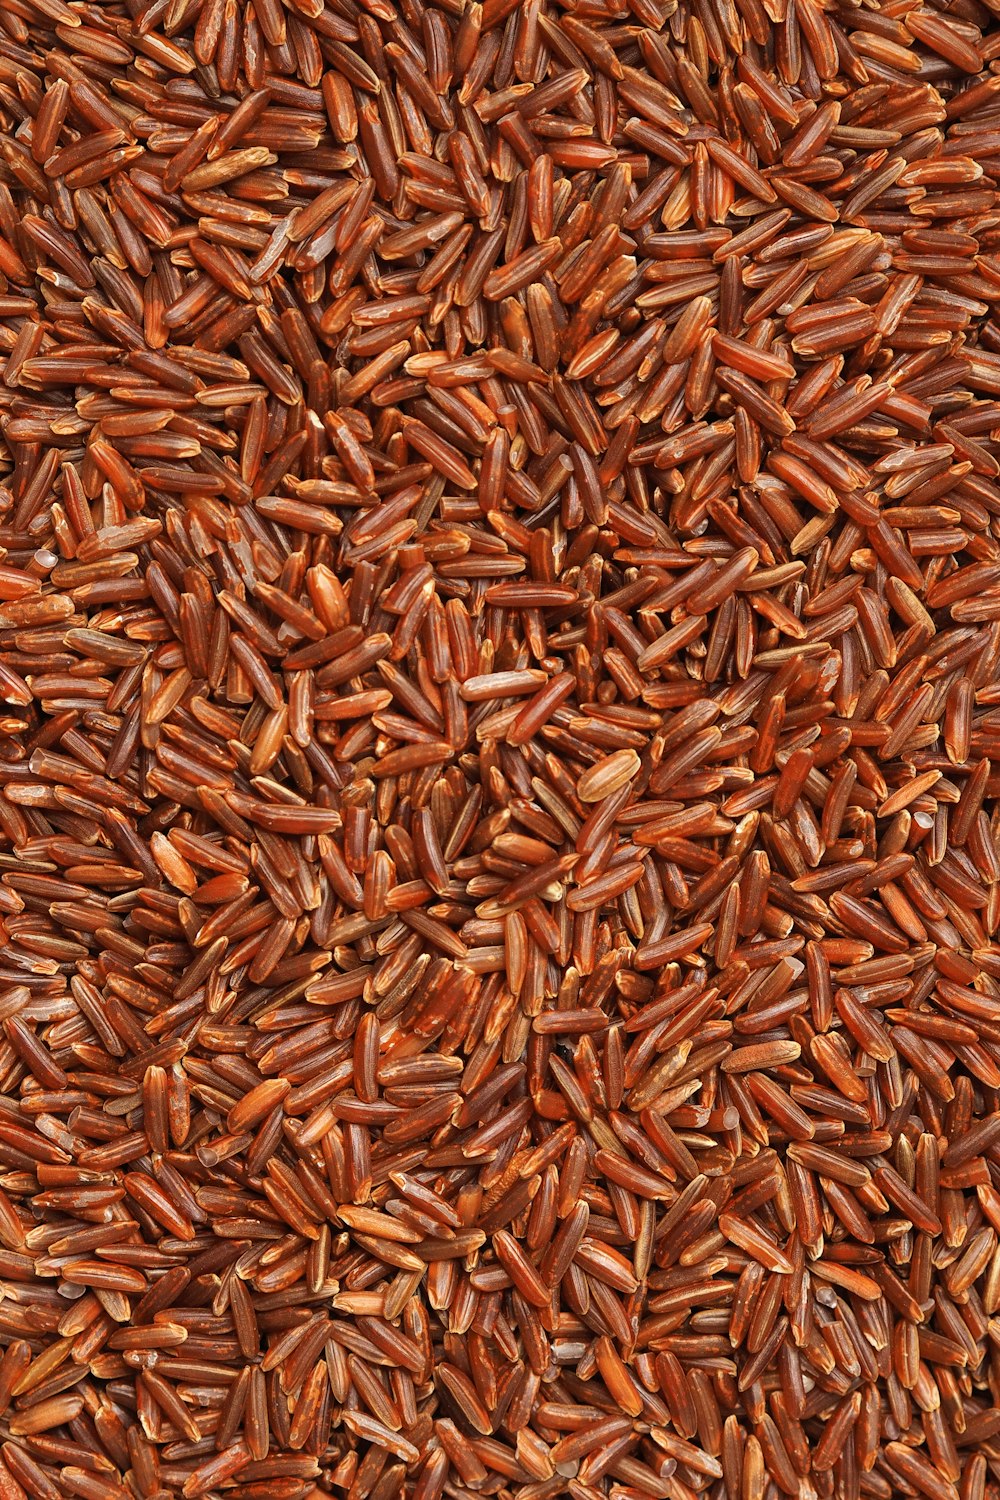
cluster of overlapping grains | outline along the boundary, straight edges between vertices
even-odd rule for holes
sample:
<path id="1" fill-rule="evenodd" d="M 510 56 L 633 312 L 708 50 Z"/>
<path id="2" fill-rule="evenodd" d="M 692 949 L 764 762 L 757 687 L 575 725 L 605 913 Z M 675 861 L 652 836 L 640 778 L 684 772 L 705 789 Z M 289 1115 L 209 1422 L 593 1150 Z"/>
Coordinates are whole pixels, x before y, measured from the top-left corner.
<path id="1" fill-rule="evenodd" d="M 980 0 L 1 0 L 0 52 L 0 1500 L 998 1500 L 1000 1483 L 1000 666 L 1000 25 Z"/>

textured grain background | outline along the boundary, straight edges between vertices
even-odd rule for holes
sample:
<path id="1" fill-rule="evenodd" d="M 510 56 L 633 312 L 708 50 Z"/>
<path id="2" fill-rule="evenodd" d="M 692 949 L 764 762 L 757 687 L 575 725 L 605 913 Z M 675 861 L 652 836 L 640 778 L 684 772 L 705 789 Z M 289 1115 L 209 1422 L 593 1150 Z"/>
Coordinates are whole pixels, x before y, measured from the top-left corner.
<path id="1" fill-rule="evenodd" d="M 602 1500 L 996 1500 L 1000 1493 L 1000 777 L 991 764 L 1000 740 L 1000 26 L 982 0 L 108 0 L 1 0 L 0 52 L 0 1500 Z"/>

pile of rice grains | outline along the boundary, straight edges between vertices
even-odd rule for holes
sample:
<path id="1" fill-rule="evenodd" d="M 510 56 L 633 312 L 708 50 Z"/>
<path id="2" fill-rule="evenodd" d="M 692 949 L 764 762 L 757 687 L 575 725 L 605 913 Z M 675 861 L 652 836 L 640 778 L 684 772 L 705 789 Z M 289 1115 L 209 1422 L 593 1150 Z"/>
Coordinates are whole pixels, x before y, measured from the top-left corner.
<path id="1" fill-rule="evenodd" d="M 983 1500 L 1000 1495 L 1000 745 L 1000 33 L 987 0 L 232 0 L 2 0 L 0 36 L 0 1500 L 473 1500 L 907 1500 Z"/>

